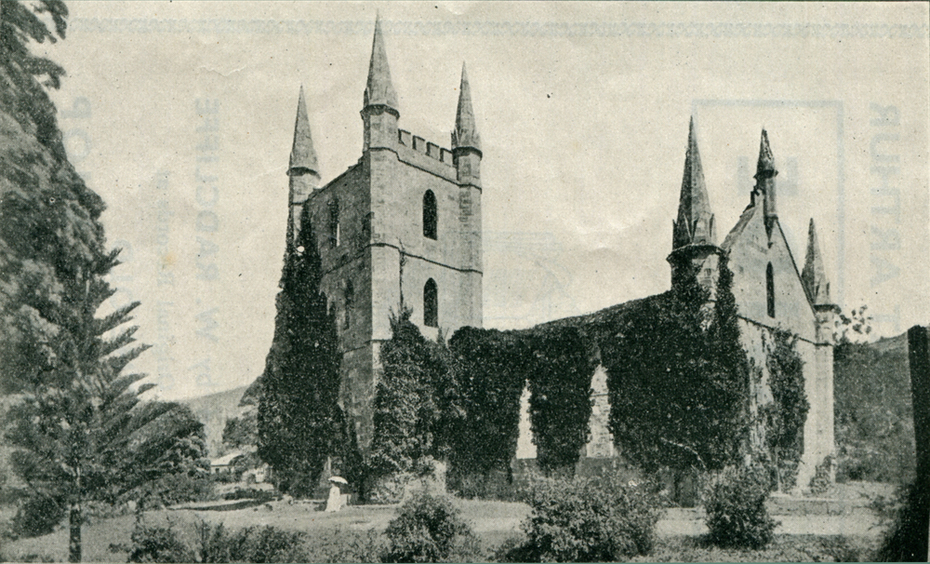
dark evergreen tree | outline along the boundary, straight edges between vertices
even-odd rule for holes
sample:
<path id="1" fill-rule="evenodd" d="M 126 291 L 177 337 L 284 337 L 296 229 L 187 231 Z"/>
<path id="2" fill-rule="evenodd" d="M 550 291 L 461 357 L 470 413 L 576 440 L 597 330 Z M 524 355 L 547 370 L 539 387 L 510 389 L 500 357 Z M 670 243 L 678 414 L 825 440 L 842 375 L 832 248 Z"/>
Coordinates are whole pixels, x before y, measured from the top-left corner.
<path id="1" fill-rule="evenodd" d="M 7 444 L 13 448 L 10 465 L 35 495 L 69 508 L 71 561 L 81 560 L 82 504 L 88 500 L 115 502 L 153 481 L 170 474 L 185 473 L 192 478 L 204 478 L 208 472 L 202 426 L 187 409 L 158 401 L 140 405 L 139 394 L 149 387 L 133 388 L 144 375 L 123 373 L 125 366 L 148 347 L 132 346 L 135 327 L 122 330 L 137 302 L 101 318 L 94 316 L 101 305 L 116 291 L 103 279 L 118 262 L 113 251 L 63 285 L 62 302 L 35 310 L 39 320 L 48 325 L 54 319 L 53 331 L 36 335 L 24 327 L 21 340 L 46 355 L 30 358 L 32 369 L 11 374 L 10 384 L 17 393 L 5 420 Z"/>
<path id="2" fill-rule="evenodd" d="M 328 456 L 333 454 L 335 440 L 341 429 L 341 416 L 338 406 L 341 355 L 338 349 L 335 317 L 329 310 L 326 297 L 321 288 L 322 271 L 320 255 L 309 216 L 305 207 L 297 242 L 292 243 L 290 234 L 277 302 L 277 312 L 274 339 L 266 361 L 258 412 L 258 456 L 271 466 L 278 488 L 297 497 L 312 494 Z"/>
<path id="3" fill-rule="evenodd" d="M 729 268 L 729 258 L 725 255 L 719 259 L 713 316 L 709 328 L 702 334 L 704 343 L 701 353 L 705 360 L 706 384 L 697 389 L 700 399 L 698 405 L 702 418 L 697 423 L 708 452 L 705 462 L 712 468 L 719 468 L 737 462 L 742 454 L 748 452 L 750 378 L 751 374 L 750 363 L 741 342 L 737 306 L 732 290 L 733 273 Z"/>

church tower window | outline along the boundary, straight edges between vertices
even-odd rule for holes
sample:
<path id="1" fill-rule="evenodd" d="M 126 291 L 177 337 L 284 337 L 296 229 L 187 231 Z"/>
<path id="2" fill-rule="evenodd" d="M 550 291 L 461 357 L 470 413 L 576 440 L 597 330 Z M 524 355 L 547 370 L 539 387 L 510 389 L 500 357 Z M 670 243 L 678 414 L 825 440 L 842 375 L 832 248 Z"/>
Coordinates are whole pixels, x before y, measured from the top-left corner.
<path id="1" fill-rule="evenodd" d="M 344 328 L 348 328 L 351 326 L 354 307 L 354 287 L 351 280 L 347 280 L 345 290 L 344 300 L 345 304 Z"/>
<path id="2" fill-rule="evenodd" d="M 423 235 L 428 238 L 436 240 L 438 231 L 437 227 L 438 219 L 436 198 L 434 194 L 431 190 L 427 190 L 423 197 L 422 213 L 423 227 Z"/>
<path id="3" fill-rule="evenodd" d="M 423 292 L 423 301 L 424 325 L 430 327 L 438 327 L 438 290 L 436 282 L 431 278 L 425 284 Z"/>
<path id="4" fill-rule="evenodd" d="M 338 198 L 334 198 L 329 205 L 330 220 L 329 225 L 329 234 L 330 244 L 333 248 L 339 246 L 340 233 L 339 202 Z"/>
<path id="5" fill-rule="evenodd" d="M 768 316 L 774 318 L 775 316 L 775 301 L 774 278 L 772 263 L 768 263 L 766 270 L 766 287 L 767 309 Z"/>

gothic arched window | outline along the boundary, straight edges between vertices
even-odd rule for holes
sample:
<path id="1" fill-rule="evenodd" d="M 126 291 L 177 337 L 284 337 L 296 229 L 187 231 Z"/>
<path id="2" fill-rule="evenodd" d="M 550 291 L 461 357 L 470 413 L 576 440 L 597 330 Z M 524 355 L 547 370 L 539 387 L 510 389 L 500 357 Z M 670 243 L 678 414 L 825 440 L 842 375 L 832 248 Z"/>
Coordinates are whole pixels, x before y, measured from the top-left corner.
<path id="1" fill-rule="evenodd" d="M 436 240 L 438 231 L 437 226 L 438 222 L 437 205 L 436 197 L 431 190 L 427 190 L 423 196 L 422 209 L 423 231 L 424 236 L 431 239 Z"/>
<path id="2" fill-rule="evenodd" d="M 430 327 L 438 327 L 438 290 L 436 282 L 431 278 L 425 284 L 423 292 L 423 299 L 424 325 Z"/>
<path id="3" fill-rule="evenodd" d="M 344 325 L 346 329 L 351 326 L 354 307 L 354 287 L 351 280 L 347 280 L 346 284 L 344 297 L 345 299 L 345 310 Z"/>
<path id="4" fill-rule="evenodd" d="M 329 223 L 329 234 L 330 244 L 333 248 L 339 245 L 340 231 L 339 212 L 340 214 L 339 206 L 339 202 L 338 198 L 334 198 L 329 205 L 330 220 Z"/>
<path id="5" fill-rule="evenodd" d="M 774 277 L 772 264 L 768 263 L 766 270 L 766 287 L 767 309 L 768 316 L 774 318 L 775 316 L 775 300 Z"/>

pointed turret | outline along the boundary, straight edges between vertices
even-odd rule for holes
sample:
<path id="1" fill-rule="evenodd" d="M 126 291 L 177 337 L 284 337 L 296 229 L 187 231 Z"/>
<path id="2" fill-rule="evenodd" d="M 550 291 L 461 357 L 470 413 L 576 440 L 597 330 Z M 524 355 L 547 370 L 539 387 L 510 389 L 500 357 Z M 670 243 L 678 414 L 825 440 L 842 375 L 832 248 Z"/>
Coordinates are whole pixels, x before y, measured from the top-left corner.
<path id="1" fill-rule="evenodd" d="M 289 164 L 288 174 L 292 175 L 307 172 L 318 173 L 318 165 L 317 156 L 313 145 L 303 88 L 301 85 L 299 96 L 292 148 Z"/>
<path id="2" fill-rule="evenodd" d="M 319 186 L 320 176 L 317 156 L 313 145 L 312 138 L 302 85 L 300 90 L 295 124 L 294 135 L 288 170 L 289 182 L 289 206 L 290 210 L 288 230 L 289 236 L 289 244 L 296 240 L 300 231 L 300 220 L 302 207 L 314 189 Z"/>
<path id="3" fill-rule="evenodd" d="M 472 105 L 471 95 L 465 63 L 463 62 L 455 126 L 455 129 L 452 134 L 452 149 L 468 147 L 481 151 L 480 136 L 477 129 L 475 117 Z"/>
<path id="4" fill-rule="evenodd" d="M 688 245 L 716 245 L 716 237 L 714 219 L 710 206 L 692 118 L 689 127 L 689 136 L 679 203 L 678 218 L 674 223 L 673 234 L 673 250 Z"/>
<path id="5" fill-rule="evenodd" d="M 830 297 L 830 286 L 827 280 L 823 261 L 816 232 L 814 220 L 810 219 L 809 233 L 805 264 L 802 273 L 801 278 L 811 300 L 814 305 L 827 305 L 832 303 Z"/>
<path id="6" fill-rule="evenodd" d="M 766 130 L 763 128 L 760 141 L 760 149 L 755 178 L 759 178 L 762 175 L 771 175 L 773 176 L 777 174 L 774 163 L 774 158 L 770 146 Z"/>
<path id="7" fill-rule="evenodd" d="M 376 15 L 371 57 L 366 88 L 364 94 L 364 106 L 361 113 L 364 124 L 363 152 L 373 149 L 396 149 L 398 134 L 398 125 L 399 113 L 396 93 L 393 87 L 381 25 L 380 15 Z"/>
<path id="8" fill-rule="evenodd" d="M 769 144 L 767 132 L 763 127 L 761 135 L 759 156 L 757 164 L 757 170 L 754 176 L 756 180 L 756 186 L 754 190 L 753 202 L 757 193 L 763 195 L 764 216 L 765 214 L 767 228 L 771 229 L 771 219 L 777 218 L 775 176 L 779 173 L 775 167 L 773 154 Z"/>
<path id="9" fill-rule="evenodd" d="M 835 343 L 834 331 L 835 327 L 835 316 L 839 311 L 839 307 L 831 302 L 830 285 L 827 279 L 814 221 L 810 219 L 808 243 L 804 267 L 801 276 L 802 283 L 814 309 L 816 318 L 816 338 L 818 343 L 831 345 Z"/>
<path id="10" fill-rule="evenodd" d="M 455 126 L 451 136 L 453 158 L 457 173 L 457 180 L 460 185 L 471 185 L 480 188 L 480 165 L 482 157 L 481 144 L 472 103 L 470 87 L 467 75 L 465 63 L 463 61 Z"/>
<path id="11" fill-rule="evenodd" d="M 369 71 L 364 98 L 364 106 L 384 106 L 398 112 L 397 97 L 392 82 L 382 30 L 380 13 L 376 18 Z"/>

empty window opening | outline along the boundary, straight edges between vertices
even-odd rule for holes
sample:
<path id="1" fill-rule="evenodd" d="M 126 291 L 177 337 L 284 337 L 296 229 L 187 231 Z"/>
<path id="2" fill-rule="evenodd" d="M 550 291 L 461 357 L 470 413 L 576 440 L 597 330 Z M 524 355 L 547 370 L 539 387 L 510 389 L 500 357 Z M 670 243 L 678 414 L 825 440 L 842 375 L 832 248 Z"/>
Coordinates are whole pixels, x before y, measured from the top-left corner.
<path id="1" fill-rule="evenodd" d="M 438 327 L 438 291 L 436 282 L 432 279 L 429 279 L 424 286 L 423 297 L 424 325 L 430 327 Z"/>
<path id="2" fill-rule="evenodd" d="M 422 212 L 423 216 L 423 235 L 428 238 L 435 240 L 437 239 L 437 203 L 435 195 L 431 190 L 427 190 L 423 197 L 423 208 Z"/>
<path id="3" fill-rule="evenodd" d="M 768 263 L 766 270 L 766 286 L 767 308 L 768 316 L 774 318 L 775 316 L 775 298 L 774 281 L 773 268 L 771 263 Z"/>

